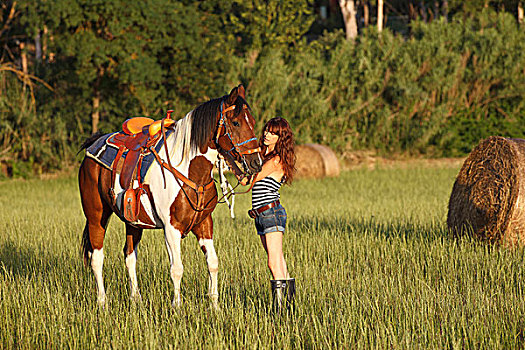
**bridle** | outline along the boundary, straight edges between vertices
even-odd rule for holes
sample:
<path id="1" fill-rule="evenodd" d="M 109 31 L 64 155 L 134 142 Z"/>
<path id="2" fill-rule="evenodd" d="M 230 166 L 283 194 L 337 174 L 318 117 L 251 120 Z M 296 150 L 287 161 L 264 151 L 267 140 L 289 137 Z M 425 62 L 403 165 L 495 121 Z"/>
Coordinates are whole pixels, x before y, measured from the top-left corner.
<path id="1" fill-rule="evenodd" d="M 224 109 L 224 101 L 222 101 L 220 107 L 220 118 L 218 122 L 218 126 L 215 138 L 215 143 L 218 150 L 222 151 L 223 155 L 242 162 L 245 170 L 249 167 L 246 162 L 245 156 L 251 154 L 261 152 L 261 148 L 259 147 L 241 150 L 240 146 L 242 146 L 252 141 L 257 141 L 256 136 L 243 141 L 236 142 L 233 136 L 231 123 L 226 116 L 226 112 L 235 110 L 235 105 L 232 105 Z M 220 139 L 226 137 L 227 137 L 231 148 L 227 150 L 223 148 L 219 145 Z M 245 110 L 248 108 L 245 104 L 242 109 Z M 243 173 L 245 176 L 245 171 Z"/>

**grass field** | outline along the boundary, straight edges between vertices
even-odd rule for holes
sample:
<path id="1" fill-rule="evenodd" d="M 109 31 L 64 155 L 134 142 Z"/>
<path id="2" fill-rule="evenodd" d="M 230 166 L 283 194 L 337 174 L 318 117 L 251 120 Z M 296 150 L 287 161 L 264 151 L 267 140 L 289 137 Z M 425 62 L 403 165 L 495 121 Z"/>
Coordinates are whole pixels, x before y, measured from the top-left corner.
<path id="1" fill-rule="evenodd" d="M 183 306 L 177 310 L 170 306 L 173 292 L 162 230 L 145 231 L 139 250 L 138 275 L 143 301 L 139 304 L 130 303 L 128 281 L 122 251 L 124 243 L 124 225 L 114 216 L 106 237 L 104 272 L 108 302 L 106 310 L 97 310 L 96 289 L 91 270 L 83 267 L 80 248 L 84 219 L 80 205 L 76 178 L 0 182 L 0 220 L 3 225 L 0 236 L 0 348 L 147 348 L 220 349 L 247 348 L 368 349 L 429 348 L 434 349 L 523 348 L 525 344 L 524 250 L 509 251 L 484 245 L 467 239 L 456 242 L 447 235 L 445 227 L 448 200 L 458 167 L 404 169 L 358 170 L 345 172 L 339 178 L 316 180 L 297 180 L 292 187 L 282 188 L 282 201 L 288 211 L 289 224 L 285 238 L 285 254 L 292 276 L 296 277 L 298 291 L 295 317 L 274 318 L 269 313 L 270 287 L 264 252 L 246 213 L 251 199 L 246 195 L 237 197 L 236 220 L 230 219 L 226 205 L 220 205 L 214 214 L 216 247 L 220 262 L 219 282 L 221 311 L 214 311 L 207 299 L 207 270 L 204 258 L 193 235 L 182 243 L 184 270 L 182 284 Z"/>

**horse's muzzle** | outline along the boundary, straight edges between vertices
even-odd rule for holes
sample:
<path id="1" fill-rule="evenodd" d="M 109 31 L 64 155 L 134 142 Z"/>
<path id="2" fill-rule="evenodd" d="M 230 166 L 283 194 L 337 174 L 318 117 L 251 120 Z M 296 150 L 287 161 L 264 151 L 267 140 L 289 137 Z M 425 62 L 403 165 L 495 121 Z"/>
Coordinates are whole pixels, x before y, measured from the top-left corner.
<path id="1" fill-rule="evenodd" d="M 251 155 L 250 155 L 244 159 L 243 164 L 245 173 L 249 175 L 253 175 L 261 171 L 262 167 L 262 160 L 259 153 L 255 153 Z"/>

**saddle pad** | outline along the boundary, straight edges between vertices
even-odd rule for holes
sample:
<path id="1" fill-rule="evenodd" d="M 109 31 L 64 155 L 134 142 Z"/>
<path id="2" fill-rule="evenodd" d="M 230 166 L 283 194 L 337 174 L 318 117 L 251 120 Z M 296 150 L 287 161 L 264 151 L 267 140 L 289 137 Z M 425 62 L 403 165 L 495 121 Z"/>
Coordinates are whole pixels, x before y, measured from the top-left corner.
<path id="1" fill-rule="evenodd" d="M 100 164 L 110 170 L 112 169 L 113 163 L 118 152 L 118 147 L 109 142 L 111 137 L 117 133 L 117 132 L 104 135 L 98 139 L 90 146 L 86 149 L 86 156 L 92 158 Z M 151 152 L 147 152 L 142 161 L 140 172 L 140 178 L 144 179 L 149 168 L 155 160 L 155 155 Z M 154 148 L 158 153 L 163 145 L 164 139 L 161 137 L 154 147 Z M 166 129 L 166 138 L 175 130 L 172 129 Z M 121 157 L 125 158 L 128 152 L 128 151 L 125 151 Z"/>

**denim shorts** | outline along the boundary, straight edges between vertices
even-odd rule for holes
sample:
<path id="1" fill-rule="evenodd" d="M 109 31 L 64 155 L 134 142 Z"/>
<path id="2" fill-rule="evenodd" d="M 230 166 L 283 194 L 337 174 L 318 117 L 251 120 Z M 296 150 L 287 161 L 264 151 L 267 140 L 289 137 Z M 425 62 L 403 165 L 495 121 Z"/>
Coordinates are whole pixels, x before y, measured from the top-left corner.
<path id="1" fill-rule="evenodd" d="M 257 231 L 258 235 L 264 235 L 268 233 L 273 232 L 279 231 L 284 233 L 286 225 L 287 215 L 285 209 L 280 203 L 278 206 L 268 209 L 258 214 L 255 218 L 255 224 Z"/>

